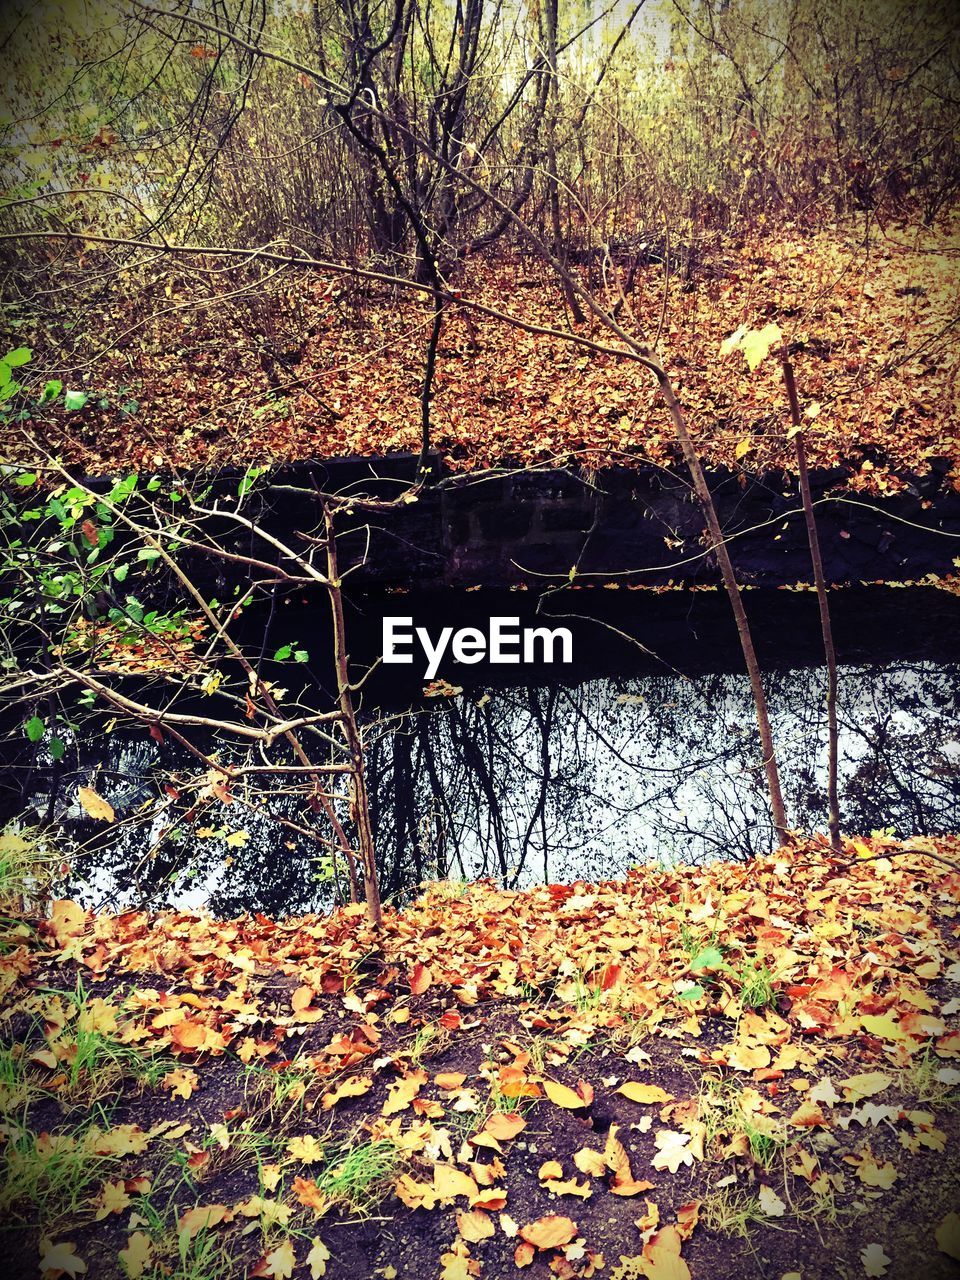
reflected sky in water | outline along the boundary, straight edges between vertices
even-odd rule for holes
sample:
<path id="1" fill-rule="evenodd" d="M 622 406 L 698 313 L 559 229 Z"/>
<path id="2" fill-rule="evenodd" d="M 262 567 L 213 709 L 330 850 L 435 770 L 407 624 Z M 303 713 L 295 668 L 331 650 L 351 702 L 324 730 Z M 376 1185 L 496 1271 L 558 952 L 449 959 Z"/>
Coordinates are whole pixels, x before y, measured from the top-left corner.
<path id="1" fill-rule="evenodd" d="M 572 686 L 473 689 L 371 727 L 369 774 L 384 894 L 400 900 L 425 878 L 494 876 L 508 884 L 614 877 L 641 861 L 744 859 L 770 847 L 773 838 L 756 746 L 754 715 L 746 675 L 651 675 L 591 680 Z M 213 804 L 193 823 L 170 827 L 172 808 L 150 816 L 164 801 L 157 745 L 142 730 L 134 736 L 118 728 L 98 741 L 96 755 L 62 780 L 67 797 L 101 765 L 96 787 L 118 809 L 118 827 L 96 830 L 69 808 L 59 813 L 69 836 L 91 842 L 90 852 L 74 856 L 67 892 L 92 904 L 206 906 L 225 916 L 256 909 L 276 915 L 329 906 L 339 892 L 317 845 L 279 826 L 265 810 Z M 889 827 L 898 835 L 957 831 L 960 822 L 960 665 L 918 661 L 840 669 L 841 801 L 844 830 L 860 832 Z M 804 668 L 769 673 L 766 682 L 791 824 L 803 830 L 826 827 L 824 672 Z M 247 832 L 246 844 L 228 847 L 224 835 L 198 837 L 197 829 Z M 274 814 L 302 819 L 290 797 L 279 797 Z M 174 763 L 169 743 L 163 749 L 167 769 Z"/>

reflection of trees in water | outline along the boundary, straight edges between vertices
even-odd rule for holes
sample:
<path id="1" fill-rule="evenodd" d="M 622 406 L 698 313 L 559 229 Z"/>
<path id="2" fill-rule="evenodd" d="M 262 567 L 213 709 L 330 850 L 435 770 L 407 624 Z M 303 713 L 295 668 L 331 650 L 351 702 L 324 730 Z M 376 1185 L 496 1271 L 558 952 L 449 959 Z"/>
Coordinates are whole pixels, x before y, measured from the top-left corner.
<path id="1" fill-rule="evenodd" d="M 749 688 L 745 677 L 720 675 L 694 681 L 668 677 L 589 682 L 574 688 L 519 688 L 473 702 L 465 696 L 422 713 L 378 741 L 370 764 L 381 849 L 389 885 L 395 890 L 428 874 L 498 875 L 510 883 L 536 876 L 557 879 L 619 873 L 636 861 L 665 857 L 696 861 L 713 856 L 748 858 L 771 844 L 772 832 L 755 742 Z M 909 662 L 880 669 L 846 669 L 841 678 L 841 762 L 845 829 L 863 831 L 890 826 L 902 834 L 955 830 L 960 816 L 960 746 L 957 739 L 959 688 L 957 669 Z M 823 673 L 814 669 L 772 673 L 767 679 L 792 821 L 800 828 L 824 827 L 826 819 Z"/>
<path id="2" fill-rule="evenodd" d="M 771 845 L 772 833 L 755 741 L 755 725 L 747 677 L 717 675 L 692 680 L 671 676 L 588 681 L 578 687 L 518 688 L 443 700 L 380 727 L 370 755 L 370 779 L 384 890 L 400 897 L 419 881 L 439 875 L 496 876 L 513 885 L 524 880 L 616 877 L 633 863 L 656 859 L 747 858 Z M 269 812 L 222 805 L 204 813 L 202 821 L 163 833 L 169 813 L 144 819 L 139 807 L 151 794 L 163 796 L 159 761 L 172 768 L 169 743 L 159 758 L 155 743 L 114 732 L 108 760 L 99 749 L 89 768 L 99 767 L 97 786 L 130 822 L 108 830 L 70 822 L 77 834 L 96 837 L 95 853 L 77 861 L 77 875 L 88 880 L 91 901 L 205 903 L 224 916 L 255 908 L 278 915 L 329 903 L 333 890 L 318 874 L 317 848 L 276 824 L 275 817 L 296 817 L 297 799 L 278 793 Z M 960 668 L 902 662 L 885 668 L 842 669 L 840 690 L 843 829 L 860 832 L 891 826 L 899 835 L 960 829 Z M 791 820 L 801 828 L 825 827 L 825 715 L 822 672 L 797 670 L 770 674 L 767 681 Z M 250 837 L 243 847 L 227 848 L 222 838 L 197 839 L 196 826 L 245 829 Z"/>

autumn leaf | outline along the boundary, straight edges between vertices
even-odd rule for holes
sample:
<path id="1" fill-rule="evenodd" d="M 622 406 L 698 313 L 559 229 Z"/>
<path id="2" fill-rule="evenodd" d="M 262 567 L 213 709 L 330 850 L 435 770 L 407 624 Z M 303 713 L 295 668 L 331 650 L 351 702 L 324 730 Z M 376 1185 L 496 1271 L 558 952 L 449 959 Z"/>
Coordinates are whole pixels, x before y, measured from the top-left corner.
<path id="1" fill-rule="evenodd" d="M 433 1173 L 433 1185 L 438 1198 L 445 1201 L 451 1201 L 459 1196 L 464 1196 L 472 1203 L 480 1194 L 480 1189 L 473 1177 L 455 1166 L 446 1164 L 436 1164 Z"/>
<path id="2" fill-rule="evenodd" d="M 495 1234 L 495 1226 L 488 1214 L 478 1209 L 457 1212 L 457 1224 L 458 1230 L 463 1239 L 472 1243 L 491 1237 Z"/>
<path id="3" fill-rule="evenodd" d="M 115 809 L 93 789 L 85 786 L 79 786 L 77 792 L 77 798 L 81 808 L 90 817 L 96 820 L 111 823 L 115 822 Z"/>
<path id="4" fill-rule="evenodd" d="M 647 1280 L 690 1280 L 691 1274 L 686 1262 L 681 1257 L 681 1237 L 675 1226 L 665 1226 L 658 1231 L 644 1246 L 640 1261 L 640 1270 Z"/>
<path id="5" fill-rule="evenodd" d="M 304 1135 L 290 1138 L 286 1145 L 286 1151 L 292 1158 L 306 1164 L 323 1162 L 324 1156 L 324 1148 L 313 1135 Z"/>
<path id="6" fill-rule="evenodd" d="M 87 1273 L 87 1265 L 75 1252 L 75 1244 L 69 1241 L 55 1243 L 48 1238 L 43 1238 L 40 1243 L 39 1269 L 45 1280 L 57 1280 L 62 1276 L 75 1277 Z"/>
<path id="7" fill-rule="evenodd" d="M 250 1274 L 254 1277 L 269 1277 L 273 1280 L 290 1280 L 296 1266 L 296 1258 L 293 1246 L 288 1239 L 266 1253 Z"/>
<path id="8" fill-rule="evenodd" d="M 760 1188 L 758 1200 L 761 1210 L 768 1217 L 782 1217 L 786 1211 L 786 1204 L 770 1186 L 765 1184 Z"/>
<path id="9" fill-rule="evenodd" d="M 493 1112 L 484 1123 L 483 1130 L 499 1141 L 512 1139 L 526 1127 L 526 1122 L 522 1116 L 514 1112 Z"/>
<path id="10" fill-rule="evenodd" d="M 865 1274 L 871 1278 L 883 1277 L 891 1260 L 885 1253 L 882 1247 L 876 1243 L 871 1243 L 862 1250 L 860 1256 Z"/>
<path id="11" fill-rule="evenodd" d="M 760 330 L 753 330 L 744 334 L 740 343 L 740 347 L 744 354 L 748 367 L 752 373 L 766 358 L 772 346 L 783 342 L 783 335 L 777 323 L 769 323 Z"/>
<path id="12" fill-rule="evenodd" d="M 565 1245 L 577 1236 L 577 1227 L 570 1218 L 558 1215 L 548 1215 L 521 1228 L 519 1233 L 522 1240 L 540 1250 L 544 1250 Z"/>
<path id="13" fill-rule="evenodd" d="M 102 1221 L 111 1214 L 120 1214 L 130 1205 L 130 1197 L 125 1188 L 123 1180 L 114 1182 L 105 1182 L 98 1200 L 95 1215 L 95 1221 Z"/>
<path id="14" fill-rule="evenodd" d="M 425 1071 L 419 1070 L 411 1072 L 391 1085 L 381 1113 L 384 1117 L 388 1117 L 408 1108 L 428 1079 Z"/>
<path id="15" fill-rule="evenodd" d="M 319 1189 L 315 1181 L 298 1176 L 292 1180 L 291 1190 L 299 1203 L 304 1206 L 313 1209 L 319 1214 L 324 1214 L 331 1206 L 332 1201 L 324 1192 Z"/>
<path id="16" fill-rule="evenodd" d="M 178 1235 L 191 1239 L 201 1231 L 208 1229 L 233 1219 L 233 1211 L 224 1204 L 215 1204 L 206 1206 L 197 1206 L 186 1211 L 180 1216 L 177 1227 Z"/>
<path id="17" fill-rule="evenodd" d="M 148 1236 L 142 1231 L 136 1231 L 128 1237 L 127 1245 L 118 1254 L 128 1280 L 139 1280 L 152 1260 L 153 1256 L 153 1245 Z"/>
<path id="18" fill-rule="evenodd" d="M 544 1092 L 551 1102 L 564 1109 L 575 1110 L 584 1108 L 587 1104 L 584 1098 L 574 1090 L 557 1081 L 548 1079 L 543 1082 Z"/>
<path id="19" fill-rule="evenodd" d="M 889 1087 L 893 1082 L 891 1077 L 879 1071 L 873 1071 L 852 1076 L 848 1078 L 837 1082 L 843 1091 L 843 1097 L 846 1102 L 855 1102 L 883 1091 Z"/>
<path id="20" fill-rule="evenodd" d="M 185 1100 L 190 1098 L 199 1085 L 199 1077 L 194 1070 L 186 1068 L 177 1068 L 165 1074 L 161 1081 L 162 1087 L 170 1090 L 172 1096 L 176 1096 Z"/>
<path id="21" fill-rule="evenodd" d="M 603 1153 L 586 1147 L 577 1151 L 573 1156 L 573 1161 L 580 1172 L 596 1177 L 603 1176 L 607 1170 L 607 1163 Z"/>
<path id="22" fill-rule="evenodd" d="M 311 986 L 305 985 L 301 985 L 294 990 L 291 996 L 291 1007 L 295 1013 L 301 1012 L 310 1006 L 314 998 L 315 993 Z"/>
<path id="23" fill-rule="evenodd" d="M 373 1087 L 373 1077 L 359 1075 L 350 1077 L 342 1082 L 334 1091 L 324 1094 L 321 1101 L 322 1109 L 326 1111 L 330 1109 L 343 1099 L 356 1097 L 364 1095 Z"/>
<path id="24" fill-rule="evenodd" d="M 672 1173 L 676 1173 L 681 1165 L 693 1165 L 693 1153 L 689 1147 L 691 1134 L 667 1130 L 661 1130 L 655 1136 L 655 1144 L 658 1149 L 652 1160 L 653 1169 L 668 1170 Z"/>
<path id="25" fill-rule="evenodd" d="M 65 947 L 70 939 L 83 933 L 86 926 L 86 913 L 80 905 L 70 900 L 56 900 L 51 904 L 49 918 L 45 925 L 61 947 Z"/>
<path id="26" fill-rule="evenodd" d="M 423 962 L 418 962 L 410 971 L 408 978 L 411 993 L 415 995 L 424 994 L 429 988 L 433 980 L 430 969 Z"/>
<path id="27" fill-rule="evenodd" d="M 563 1173 L 562 1165 L 558 1162 L 554 1160 L 548 1160 L 539 1167 L 537 1175 L 539 1179 L 543 1180 L 548 1179 L 554 1179 L 562 1177 Z"/>
<path id="28" fill-rule="evenodd" d="M 632 1101 L 642 1104 L 649 1104 L 664 1103 L 673 1100 L 673 1095 L 666 1092 L 660 1086 L 631 1081 L 627 1081 L 616 1091 Z"/>

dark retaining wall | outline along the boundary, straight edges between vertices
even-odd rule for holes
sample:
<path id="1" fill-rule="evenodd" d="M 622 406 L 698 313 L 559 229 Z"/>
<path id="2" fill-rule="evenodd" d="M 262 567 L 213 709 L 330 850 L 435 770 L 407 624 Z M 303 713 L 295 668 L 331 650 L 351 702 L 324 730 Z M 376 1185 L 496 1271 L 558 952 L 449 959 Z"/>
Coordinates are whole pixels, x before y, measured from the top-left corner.
<path id="1" fill-rule="evenodd" d="M 412 503 L 375 517 L 345 516 L 341 555 L 344 567 L 363 561 L 352 576 L 352 587 L 458 588 L 526 584 L 531 587 L 567 580 L 572 565 L 593 583 L 708 584 L 719 580 L 714 556 L 703 554 L 703 520 L 684 471 L 645 467 L 610 469 L 590 476 L 570 470 L 523 471 L 492 476 L 442 475 Z M 952 561 L 960 555 L 960 493 L 944 482 L 950 464 L 943 462 L 924 477 L 908 477 L 905 491 L 878 498 L 849 491 L 844 470 L 811 473 L 827 578 L 832 582 L 905 581 L 957 571 Z M 709 479 L 741 582 L 774 587 L 811 581 L 810 562 L 796 481 L 778 474 L 749 479 L 742 472 L 712 471 Z M 284 468 L 261 498 L 266 526 L 289 539 L 318 527 L 316 500 L 308 493 L 293 493 L 289 487 L 393 496 L 413 475 L 415 459 L 406 454 L 377 460 L 350 458 Z M 236 480 L 221 473 L 215 487 L 235 491 Z"/>

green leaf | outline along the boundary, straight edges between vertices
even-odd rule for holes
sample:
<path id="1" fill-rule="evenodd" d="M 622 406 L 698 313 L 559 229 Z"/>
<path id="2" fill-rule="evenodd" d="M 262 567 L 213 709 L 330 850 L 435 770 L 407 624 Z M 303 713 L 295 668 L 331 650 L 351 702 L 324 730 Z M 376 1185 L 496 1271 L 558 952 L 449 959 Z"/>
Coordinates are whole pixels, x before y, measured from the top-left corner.
<path id="1" fill-rule="evenodd" d="M 691 963 L 690 967 L 692 972 L 698 972 L 705 969 L 716 968 L 723 964 L 723 957 L 721 952 L 715 947 L 709 947 L 698 953 Z"/>
<path id="2" fill-rule="evenodd" d="M 25 472 L 17 476 L 15 483 L 19 486 L 26 487 L 34 484 L 37 479 L 36 473 L 30 472 Z"/>
<path id="3" fill-rule="evenodd" d="M 116 567 L 113 571 L 114 580 L 120 583 L 124 582 L 129 572 L 129 564 L 124 564 Z"/>
<path id="4" fill-rule="evenodd" d="M 63 389 L 62 381 L 55 379 L 47 381 L 41 396 L 40 403 L 46 404 L 55 399 L 60 395 Z"/>
<path id="5" fill-rule="evenodd" d="M 154 548 L 146 547 L 139 550 L 137 554 L 137 559 L 147 563 L 151 563 L 160 557 L 160 551 Z"/>
<path id="6" fill-rule="evenodd" d="M 23 347 L 19 347 L 6 354 L 3 361 L 12 368 L 20 367 L 28 363 L 32 358 L 32 353 L 29 348 Z"/>
<path id="7" fill-rule="evenodd" d="M 31 743 L 36 743 L 40 741 L 44 735 L 45 729 L 45 725 L 43 720 L 37 716 L 34 716 L 25 723 L 25 732 L 28 739 Z"/>
<path id="8" fill-rule="evenodd" d="M 81 409 L 87 404 L 89 397 L 88 392 L 80 391 L 68 390 L 64 398 L 64 405 L 67 411 L 73 411 Z"/>
<path id="9" fill-rule="evenodd" d="M 63 758 L 65 750 L 65 745 L 61 739 L 55 737 L 50 740 L 48 749 L 53 760 L 58 761 Z"/>
<path id="10" fill-rule="evenodd" d="M 292 653 L 292 647 L 289 643 L 278 648 L 274 656 L 274 661 L 285 661 L 291 657 Z"/>
<path id="11" fill-rule="evenodd" d="M 694 1000 L 698 999 L 705 994 L 704 988 L 697 983 L 678 994 L 680 1000 Z"/>
<path id="12" fill-rule="evenodd" d="M 294 652 L 294 660 L 299 663 L 306 663 L 309 659 L 309 652 L 303 649 L 299 649 Z"/>

